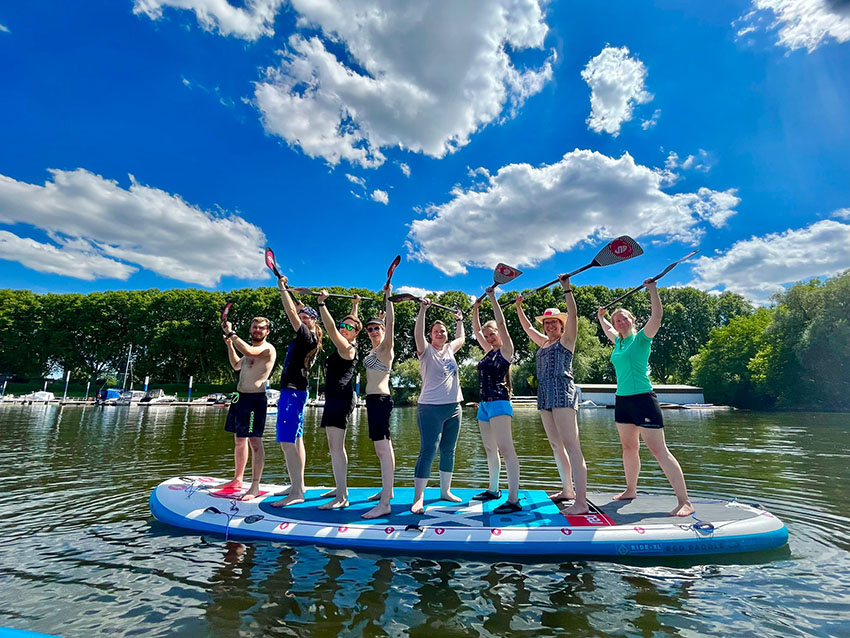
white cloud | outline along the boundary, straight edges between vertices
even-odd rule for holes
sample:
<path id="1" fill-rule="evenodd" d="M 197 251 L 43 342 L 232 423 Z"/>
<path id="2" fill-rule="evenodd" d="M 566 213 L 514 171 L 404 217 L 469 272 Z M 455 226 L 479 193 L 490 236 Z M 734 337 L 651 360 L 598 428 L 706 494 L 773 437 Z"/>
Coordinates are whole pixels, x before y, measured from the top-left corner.
<path id="1" fill-rule="evenodd" d="M 406 177 L 410 177 L 411 173 L 411 171 L 409 165 L 405 163 L 401 162 L 400 164 L 399 162 L 399 167 L 402 172 Z"/>
<path id="2" fill-rule="evenodd" d="M 520 267 L 537 264 L 558 252 L 568 251 L 580 244 L 625 234 L 635 237 L 662 237 L 668 240 L 695 244 L 704 232 L 704 224 L 722 226 L 740 201 L 733 189 L 722 192 L 701 188 L 696 192 L 668 194 L 660 190 L 665 184 L 666 171 L 636 164 L 628 153 L 617 159 L 592 151 L 578 149 L 566 154 L 558 163 L 536 167 L 526 164 L 510 164 L 500 169 L 481 186 L 466 190 L 456 187 L 448 203 L 428 208 L 428 218 L 412 221 L 408 246 L 415 258 L 430 263 L 448 275 L 465 273 L 467 265 L 493 267 L 499 260 Z"/>
<path id="3" fill-rule="evenodd" d="M 8 33 L 12 33 L 11 32 L 9 29 L 9 28 L 2 24 L 0 24 L 0 32 Z"/>
<path id="4" fill-rule="evenodd" d="M 302 32 L 291 35 L 282 53 L 280 66 L 266 69 L 266 77 L 255 84 L 255 101 L 266 129 L 312 157 L 320 157 L 333 166 L 344 160 L 363 167 L 376 167 L 386 161 L 381 149 L 398 148 L 439 158 L 459 150 L 482 127 L 516 113 L 527 98 L 539 92 L 552 77 L 553 51 L 539 66 L 520 69 L 514 66 L 510 52 L 542 48 L 548 28 L 544 21 L 543 0 L 469 0 L 449 3 L 423 0 L 414 3 L 385 0 L 337 1 L 291 0 Z"/>
<path id="5" fill-rule="evenodd" d="M 752 0 L 753 10 L 733 23 L 733 27 L 738 28 L 737 35 L 742 37 L 759 29 L 771 30 L 778 29 L 777 45 L 793 50 L 804 48 L 811 52 L 832 40 L 842 43 L 850 40 L 850 4 L 845 0 Z M 772 22 L 763 27 L 769 11 L 772 15 Z"/>
<path id="6" fill-rule="evenodd" d="M 705 173 L 709 172 L 714 164 L 715 160 L 712 154 L 703 149 L 699 149 L 696 155 L 690 154 L 682 161 L 676 152 L 670 151 L 665 162 L 665 168 L 671 171 L 680 169 L 683 170 L 693 170 Z"/>
<path id="7" fill-rule="evenodd" d="M 4 257 L 9 254 L 28 267 L 44 272 L 59 272 L 83 279 L 110 277 L 125 279 L 137 269 L 134 265 L 180 281 L 208 286 L 216 285 L 224 275 L 256 279 L 264 274 L 262 255 L 265 237 L 261 229 L 234 215 L 216 215 L 188 204 L 178 196 L 139 183 L 130 175 L 130 189 L 121 188 L 118 183 L 82 169 L 72 171 L 50 170 L 52 179 L 42 186 L 20 182 L 0 174 L 0 224 L 30 225 L 46 232 L 53 244 L 40 243 L 6 232 L 3 237 Z"/>
<path id="8" fill-rule="evenodd" d="M 225 36 L 233 36 L 252 41 L 264 36 L 274 35 L 273 27 L 275 16 L 285 0 L 245 0 L 244 7 L 235 7 L 226 0 L 134 0 L 133 14 L 143 14 L 153 20 L 162 19 L 163 7 L 168 7 L 193 11 L 202 27 L 209 31 L 216 31 Z"/>
<path id="9" fill-rule="evenodd" d="M 650 118 L 642 120 L 641 127 L 644 131 L 654 127 L 657 124 L 661 114 L 661 109 L 656 109 Z"/>
<path id="10" fill-rule="evenodd" d="M 388 194 L 387 192 L 379 189 L 376 189 L 372 192 L 371 197 L 374 201 L 387 205 L 389 201 Z"/>
<path id="11" fill-rule="evenodd" d="M 621 124 L 632 119 L 634 105 L 651 101 L 653 96 L 645 90 L 646 68 L 640 60 L 629 57 L 629 50 L 625 47 L 617 48 L 606 46 L 600 54 L 590 60 L 580 75 L 591 88 L 591 112 L 587 122 L 590 129 L 598 133 L 606 132 L 616 137 L 620 133 Z"/>
<path id="12" fill-rule="evenodd" d="M 770 295 L 781 290 L 783 285 L 822 276 L 831 276 L 850 267 L 850 225 L 832 220 L 822 220 L 801 229 L 790 229 L 781 233 L 775 233 L 736 242 L 729 250 L 714 257 L 704 257 L 694 260 L 693 272 L 697 277 L 689 284 L 704 289 L 723 288 L 743 295 L 760 303 L 766 303 Z"/>
<path id="13" fill-rule="evenodd" d="M 836 210 L 832 212 L 831 217 L 842 219 L 850 221 L 850 208 L 842 208 Z"/>
<path id="14" fill-rule="evenodd" d="M 364 178 L 355 176 L 350 174 L 346 173 L 346 178 L 351 182 L 365 189 L 366 187 L 366 183 Z"/>

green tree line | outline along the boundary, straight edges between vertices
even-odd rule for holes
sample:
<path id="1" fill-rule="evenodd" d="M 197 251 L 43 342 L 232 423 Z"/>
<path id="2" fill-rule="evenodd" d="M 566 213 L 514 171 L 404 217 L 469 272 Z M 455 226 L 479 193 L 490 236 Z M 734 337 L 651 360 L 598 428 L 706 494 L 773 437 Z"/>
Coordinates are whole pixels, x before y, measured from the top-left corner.
<path id="1" fill-rule="evenodd" d="M 133 347 L 132 368 L 136 384 L 149 375 L 153 384 L 184 383 L 193 375 L 196 384 L 233 384 L 234 375 L 229 367 L 219 325 L 221 309 L 227 301 L 234 302 L 229 316 L 237 331 L 245 338 L 252 316 L 265 316 L 272 321 L 270 340 L 280 352 L 271 383 L 279 381 L 283 353 L 293 334 L 275 287 L 218 292 L 193 289 L 120 291 L 84 294 L 40 294 L 19 290 L 0 290 L 0 374 L 40 379 L 57 370 L 70 371 L 73 380 L 82 381 L 107 377 L 124 370 L 130 343 Z M 727 292 L 717 295 L 690 288 L 661 289 L 665 312 L 663 326 L 653 345 L 650 374 L 655 383 L 697 383 L 704 387 L 707 400 L 745 407 L 796 407 L 804 393 L 808 402 L 820 396 L 826 409 L 847 404 L 847 361 L 850 327 L 842 311 L 848 297 L 848 273 L 823 283 L 798 284 L 776 299 L 773 308 L 755 310 L 742 296 Z M 609 359 L 611 349 L 595 320 L 596 309 L 625 291 L 598 286 L 573 286 L 579 311 L 579 333 L 574 364 L 576 381 L 588 383 L 615 382 Z M 419 305 L 405 301 L 396 305 L 394 386 L 399 403 L 416 400 L 419 380 L 412 329 Z M 464 395 L 470 402 L 478 399 L 476 364 L 482 353 L 471 335 L 471 297 L 457 290 L 439 294 L 434 301 L 463 310 L 468 341 L 458 354 Z M 506 320 L 517 350 L 512 375 L 516 395 L 536 394 L 535 347 L 524 335 L 513 307 L 506 308 Z M 526 296 L 524 306 L 528 316 L 540 315 L 548 307 L 565 306 L 559 286 Z M 363 289 L 335 287 L 330 292 L 361 295 L 360 318 L 370 317 L 379 311 L 383 293 Z M 623 302 L 641 324 L 649 317 L 648 295 L 641 291 Z M 340 318 L 350 310 L 349 300 L 330 298 L 327 303 L 333 317 Z M 428 322 L 441 317 L 453 330 L 454 322 L 448 312 L 430 308 Z M 316 375 L 334 346 L 327 340 L 312 372 Z M 369 352 L 370 343 L 364 334 L 357 340 L 360 360 Z M 488 300 L 481 309 L 482 322 L 493 315 Z M 499 301 L 512 303 L 518 293 L 506 292 Z M 835 375 L 823 374 L 823 364 L 829 362 Z M 315 305 L 315 297 L 303 296 L 304 303 Z"/>

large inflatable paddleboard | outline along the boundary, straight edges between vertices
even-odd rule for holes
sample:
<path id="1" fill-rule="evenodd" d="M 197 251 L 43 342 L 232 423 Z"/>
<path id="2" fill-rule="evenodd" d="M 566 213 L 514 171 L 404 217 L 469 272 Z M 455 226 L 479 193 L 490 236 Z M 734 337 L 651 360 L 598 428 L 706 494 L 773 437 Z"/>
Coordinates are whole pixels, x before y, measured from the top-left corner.
<path id="1" fill-rule="evenodd" d="M 409 511 L 413 495 L 413 488 L 396 488 L 390 516 L 366 521 L 360 516 L 376 504 L 367 498 L 378 490 L 374 488 L 350 488 L 349 495 L 350 506 L 340 510 L 319 510 L 317 506 L 330 500 L 321 496 L 328 488 L 310 488 L 305 503 L 283 507 L 272 507 L 286 487 L 262 484 L 260 497 L 245 501 L 239 500 L 240 491 L 217 487 L 226 481 L 207 477 L 177 477 L 159 484 L 150 495 L 150 510 L 159 521 L 196 532 L 220 534 L 230 539 L 258 539 L 418 555 L 427 553 L 546 557 L 583 556 L 686 556 L 751 552 L 781 547 L 787 543 L 788 531 L 781 521 L 760 507 L 739 502 L 710 499 L 694 499 L 695 515 L 688 517 L 671 517 L 666 514 L 676 505 L 674 496 L 643 494 L 631 501 L 613 501 L 610 494 L 590 494 L 592 513 L 581 516 L 565 516 L 563 504 L 556 504 L 541 490 L 520 490 L 521 512 L 498 516 L 492 510 L 506 499 L 483 502 L 470 500 L 479 490 L 457 489 L 452 491 L 465 502 L 455 503 L 440 500 L 437 487 L 426 490 L 425 513 L 417 516 Z"/>

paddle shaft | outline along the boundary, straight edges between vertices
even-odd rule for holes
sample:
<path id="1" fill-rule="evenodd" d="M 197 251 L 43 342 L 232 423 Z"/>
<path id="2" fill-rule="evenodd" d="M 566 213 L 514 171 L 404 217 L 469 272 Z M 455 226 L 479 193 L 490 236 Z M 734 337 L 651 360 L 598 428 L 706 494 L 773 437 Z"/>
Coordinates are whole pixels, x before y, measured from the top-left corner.
<path id="1" fill-rule="evenodd" d="M 659 274 L 651 278 L 651 281 L 656 281 L 671 271 L 675 266 L 691 257 L 700 251 L 696 249 L 684 257 L 670 264 Z M 642 284 L 630 290 L 602 307 L 602 309 L 606 310 L 610 307 L 644 288 L 646 284 Z"/>

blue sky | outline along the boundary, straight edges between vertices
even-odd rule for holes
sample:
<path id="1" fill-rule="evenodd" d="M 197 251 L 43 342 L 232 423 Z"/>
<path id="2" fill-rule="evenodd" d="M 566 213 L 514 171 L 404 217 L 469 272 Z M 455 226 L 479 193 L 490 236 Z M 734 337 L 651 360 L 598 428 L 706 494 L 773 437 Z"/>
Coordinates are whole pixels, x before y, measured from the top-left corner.
<path id="1" fill-rule="evenodd" d="M 646 250 L 638 260 L 585 272 L 575 283 L 630 287 L 698 246 L 701 255 L 670 273 L 663 283 L 738 292 L 761 304 L 785 284 L 850 269 L 850 4 L 837 0 L 761 0 L 716 3 L 495 0 L 401 3 L 390 0 L 230 0 L 92 0 L 82 4 L 34 1 L 0 7 L 0 286 L 46 292 L 85 292 L 115 289 L 195 287 L 220 290 L 273 284 L 260 254 L 270 244 L 293 285 L 379 287 L 395 253 L 404 256 L 393 283 L 413 289 L 482 292 L 499 260 L 525 270 L 515 287 L 532 287 L 589 262 L 607 239 L 628 233 Z"/>

